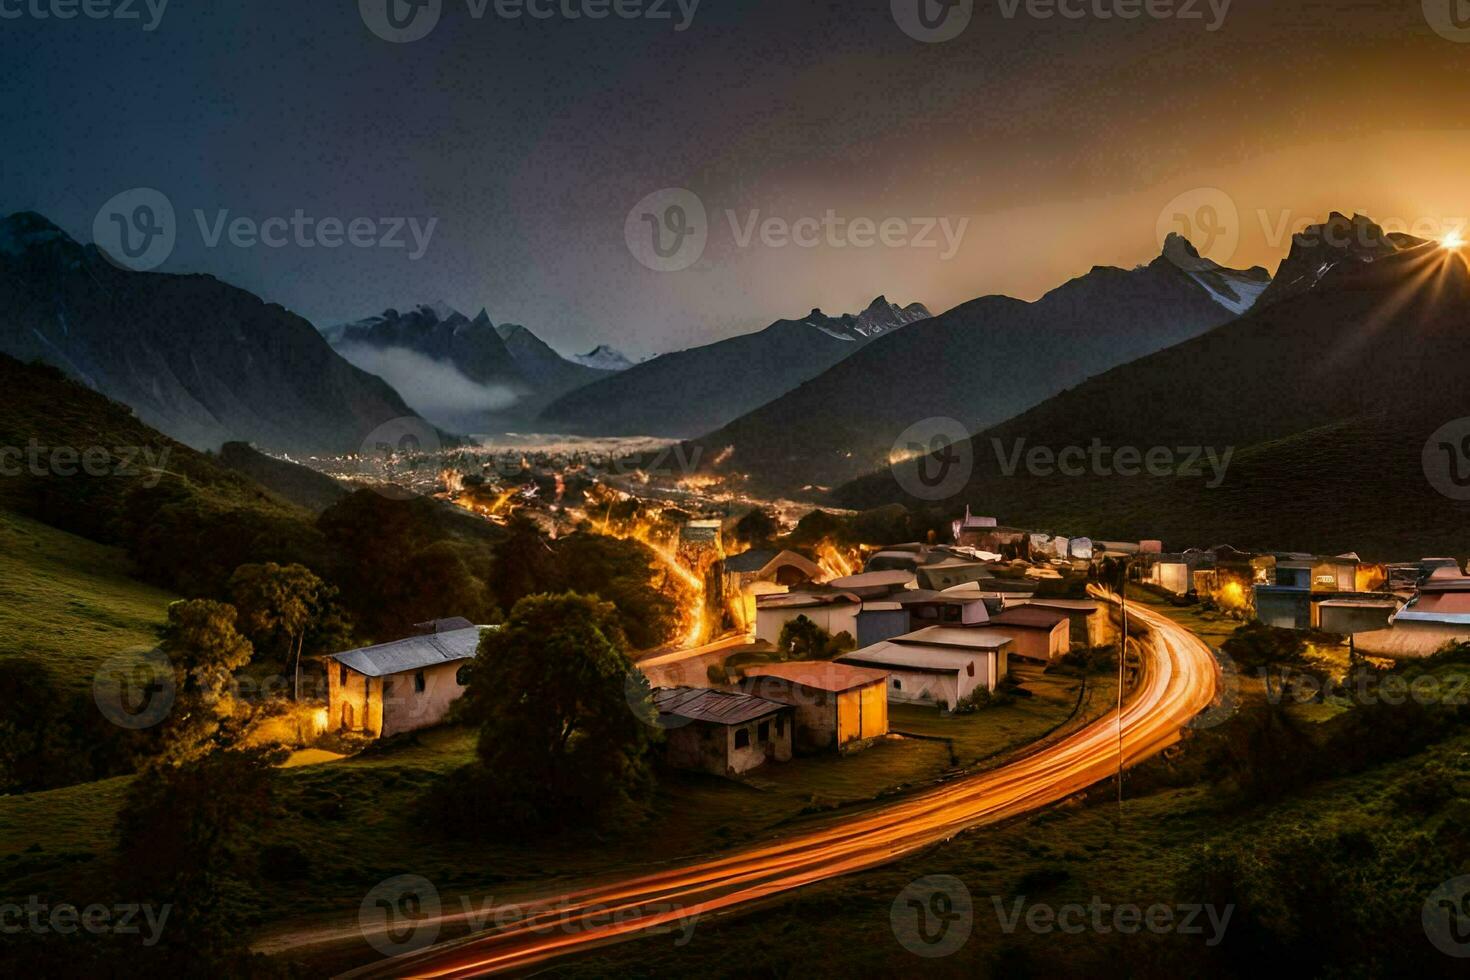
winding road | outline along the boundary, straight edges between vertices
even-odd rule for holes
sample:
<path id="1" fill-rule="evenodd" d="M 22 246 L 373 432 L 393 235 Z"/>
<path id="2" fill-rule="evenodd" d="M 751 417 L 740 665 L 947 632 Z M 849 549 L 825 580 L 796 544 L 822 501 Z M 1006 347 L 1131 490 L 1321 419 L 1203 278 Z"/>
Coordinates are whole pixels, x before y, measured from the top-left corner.
<path id="1" fill-rule="evenodd" d="M 1058 802 L 1110 777 L 1117 769 L 1120 744 L 1117 710 L 1073 733 L 1003 767 L 967 776 L 803 834 L 676 868 L 522 904 L 520 908 L 547 909 L 504 926 L 375 963 L 346 974 L 353 977 L 472 977 L 523 969 L 551 959 L 652 930 L 677 928 L 697 917 L 760 901 L 809 884 L 887 863 L 976 826 L 1000 821 Z M 1147 627 L 1142 646 L 1147 652 L 1141 680 L 1122 712 L 1121 748 L 1124 765 L 1132 765 L 1176 743 L 1184 726 L 1211 704 L 1216 694 L 1218 667 L 1211 650 L 1196 636 L 1156 612 L 1130 604 L 1130 621 Z"/>

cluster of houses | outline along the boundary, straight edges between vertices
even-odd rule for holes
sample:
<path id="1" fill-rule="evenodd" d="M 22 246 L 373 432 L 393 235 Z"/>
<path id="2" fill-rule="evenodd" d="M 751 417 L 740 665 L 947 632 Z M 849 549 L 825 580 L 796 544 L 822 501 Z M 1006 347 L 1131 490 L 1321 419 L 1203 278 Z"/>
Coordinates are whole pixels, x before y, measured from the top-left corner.
<path id="1" fill-rule="evenodd" d="M 1095 600 L 1072 597 L 1100 561 L 1124 561 L 1131 577 L 1178 596 L 1205 598 L 1221 608 L 1271 626 L 1347 635 L 1358 652 L 1393 657 L 1426 656 L 1453 642 L 1470 641 L 1470 578 L 1453 558 L 1384 565 L 1362 561 L 1357 555 L 1321 556 L 1282 552 L 1249 553 L 1226 547 L 1165 554 L 1159 541 L 1122 542 L 1058 537 L 1008 527 L 968 511 L 953 526 L 952 544 L 898 543 L 871 554 L 858 574 L 829 579 L 815 562 L 790 550 L 755 550 L 723 558 L 717 521 L 696 522 L 680 542 L 681 551 L 718 553 L 722 592 L 737 623 L 759 640 L 779 646 L 786 626 L 802 618 L 847 643 L 833 661 L 787 661 L 741 666 L 735 679 L 719 686 L 659 688 L 654 693 L 670 765 L 732 776 L 800 754 L 855 751 L 888 734 L 890 702 L 951 709 L 1001 684 L 1016 660 L 1049 667 L 1072 649 L 1106 644 L 1112 634 L 1107 611 Z M 411 637 L 333 655 L 328 661 L 328 729 L 384 737 L 440 724 L 463 689 L 483 628 L 458 618 L 421 623 Z"/>
<path id="2" fill-rule="evenodd" d="M 1276 628 L 1319 631 L 1346 636 L 1356 652 L 1386 657 L 1405 658 L 1429 656 L 1450 643 L 1470 641 L 1470 579 L 1454 558 L 1427 558 L 1411 563 L 1367 563 L 1355 554 L 1328 556 L 1281 552 L 1247 553 L 1223 547 L 1172 554 L 1139 552 L 1133 568 L 1140 579 L 1176 595 L 1207 598 L 1221 608 Z"/>

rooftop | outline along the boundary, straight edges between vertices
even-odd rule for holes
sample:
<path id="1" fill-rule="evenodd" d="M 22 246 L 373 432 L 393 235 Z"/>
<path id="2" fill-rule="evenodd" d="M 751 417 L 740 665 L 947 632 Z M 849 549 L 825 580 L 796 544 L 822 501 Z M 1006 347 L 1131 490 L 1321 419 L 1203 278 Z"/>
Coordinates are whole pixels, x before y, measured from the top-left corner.
<path id="1" fill-rule="evenodd" d="M 812 661 L 759 665 L 746 668 L 745 677 L 775 677 L 818 690 L 839 693 L 877 683 L 886 683 L 887 672 L 875 669 L 823 661 Z"/>
<path id="2" fill-rule="evenodd" d="M 756 696 L 699 688 L 659 688 L 652 692 L 653 703 L 660 713 L 692 720 L 724 725 L 739 724 L 766 716 L 787 706 Z"/>
<path id="3" fill-rule="evenodd" d="M 996 626 L 1008 626 L 1024 628 L 1050 629 L 1067 620 L 1066 614 L 1058 611 L 1041 608 L 1034 606 L 1022 605 L 1007 609 L 1001 613 L 990 618 L 990 624 Z"/>
<path id="4" fill-rule="evenodd" d="M 968 627 L 930 626 L 892 639 L 888 642 L 905 645 L 932 646 L 974 651 L 997 650 L 1013 642 L 1011 637 L 993 630 Z"/>
<path id="5" fill-rule="evenodd" d="M 330 659 L 336 660 L 351 669 L 367 676 L 379 677 L 472 658 L 476 655 L 482 627 L 471 627 L 415 636 L 331 655 Z"/>

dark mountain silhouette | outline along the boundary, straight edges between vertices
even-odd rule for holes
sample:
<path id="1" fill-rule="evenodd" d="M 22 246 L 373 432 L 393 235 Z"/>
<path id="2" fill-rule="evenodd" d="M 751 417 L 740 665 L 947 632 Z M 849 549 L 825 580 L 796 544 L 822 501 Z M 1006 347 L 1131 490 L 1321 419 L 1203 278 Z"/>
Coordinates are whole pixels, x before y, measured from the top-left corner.
<path id="1" fill-rule="evenodd" d="M 1171 235 L 1162 255 L 1146 266 L 1128 270 L 1100 266 L 1029 303 L 1003 296 L 983 297 L 879 341 L 780 398 L 695 441 L 720 474 L 747 476 L 753 489 L 789 493 L 811 486 L 835 486 L 885 464 L 899 434 L 925 419 L 953 418 L 969 433 L 1000 421 L 1104 370 L 1194 336 L 1233 318 L 1259 295 L 1271 279 L 1264 269 L 1230 271 L 1200 258 L 1186 240 Z"/>
<path id="2" fill-rule="evenodd" d="M 1220 543 L 1408 558 L 1470 550 L 1470 504 L 1457 499 L 1459 479 L 1470 482 L 1470 423 L 1444 433 L 1441 428 L 1470 414 L 1462 366 L 1470 361 L 1470 274 L 1465 253 L 1401 235 L 1387 236 L 1367 218 L 1338 215 L 1297 237 L 1263 302 L 1249 314 L 1191 340 L 1114 369 L 979 434 L 964 447 L 975 459 L 972 479 L 938 506 L 951 510 L 969 503 L 1010 523 L 1118 539 L 1161 538 L 1171 547 Z M 1021 468 L 1008 477 L 996 455 L 1011 455 L 1021 439 L 1027 447 L 1130 446 L 1145 454 L 1152 447 L 1208 446 L 1235 452 L 1223 482 L 1211 490 L 1212 476 L 1036 476 Z M 834 498 L 850 507 L 913 499 L 888 470 L 841 487 Z"/>
<path id="3" fill-rule="evenodd" d="M 0 219 L 0 350 L 22 360 L 52 364 L 110 398 L 127 404 L 150 426 L 196 448 L 213 449 L 230 440 L 248 441 L 264 448 L 301 453 L 356 451 L 379 424 L 413 413 L 389 385 L 343 361 L 311 324 L 281 307 L 206 275 L 177 275 L 121 270 L 93 246 L 81 246 L 42 216 L 22 212 Z"/>
<path id="4" fill-rule="evenodd" d="M 830 317 L 817 310 L 801 320 L 780 320 L 761 331 L 654 358 L 556 400 L 541 415 L 544 428 L 587 435 L 643 435 L 687 437 L 706 432 L 778 397 L 877 340 L 930 316 L 921 303 L 900 307 L 879 296 L 862 314 Z"/>

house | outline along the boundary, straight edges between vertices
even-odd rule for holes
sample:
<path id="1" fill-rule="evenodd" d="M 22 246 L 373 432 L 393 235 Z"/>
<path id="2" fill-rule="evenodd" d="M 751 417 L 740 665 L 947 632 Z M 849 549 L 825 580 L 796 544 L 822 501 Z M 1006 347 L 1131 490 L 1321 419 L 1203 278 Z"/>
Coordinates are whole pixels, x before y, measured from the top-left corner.
<path id="1" fill-rule="evenodd" d="M 792 754 L 794 720 L 791 706 L 749 695 L 699 688 L 658 688 L 652 692 L 653 704 L 658 711 L 665 736 L 666 759 L 671 766 L 730 777 L 748 772 L 770 761 L 788 761 Z"/>
<path id="2" fill-rule="evenodd" d="M 1069 651 L 1071 640 L 1071 624 L 1067 613 L 1042 608 L 1029 604 L 1012 608 L 990 618 L 988 629 L 1013 638 L 1014 644 L 1010 655 L 1048 665 L 1053 664 Z"/>
<path id="3" fill-rule="evenodd" d="M 799 616 L 805 616 L 833 637 L 845 631 L 856 638 L 858 616 L 863 602 L 851 592 L 800 592 L 782 594 L 756 596 L 756 638 L 773 644 L 778 643 L 783 626 Z"/>
<path id="4" fill-rule="evenodd" d="M 997 519 L 993 517 L 974 516 L 968 504 L 963 518 L 952 522 L 952 532 L 954 540 L 957 544 L 964 544 L 966 532 L 976 532 L 997 526 Z"/>
<path id="5" fill-rule="evenodd" d="M 1072 645 L 1091 647 L 1103 645 L 1108 642 L 1111 631 L 1108 610 L 1103 604 L 1091 599 L 1050 599 L 1032 598 L 1023 605 L 1063 614 L 1069 619 L 1069 638 Z"/>
<path id="6" fill-rule="evenodd" d="M 470 626 L 428 632 L 398 640 L 331 655 L 328 659 L 328 731 L 364 732 L 374 737 L 384 737 L 441 724 L 452 703 L 462 695 L 465 687 L 464 669 L 476 655 L 483 627 Z M 453 627 L 459 621 L 437 621 Z"/>
<path id="7" fill-rule="evenodd" d="M 722 566 L 722 590 L 740 626 L 747 629 L 755 625 L 757 596 L 786 593 L 791 587 L 821 580 L 823 573 L 819 566 L 797 553 L 789 550 L 755 549 L 724 559 Z"/>
<path id="8" fill-rule="evenodd" d="M 937 562 L 920 566 L 916 573 L 919 586 L 927 589 L 942 590 L 967 583 L 987 581 L 994 579 L 995 562 L 974 560 L 957 556 L 948 556 Z"/>
<path id="9" fill-rule="evenodd" d="M 865 603 L 858 617 L 858 647 L 866 646 L 932 625 L 981 625 L 988 621 L 989 613 L 983 596 L 977 593 L 950 594 L 921 589 L 910 589 L 895 593 L 889 600 Z"/>
<path id="10" fill-rule="evenodd" d="M 1142 580 L 1177 595 L 1186 595 L 1195 589 L 1194 572 L 1213 566 L 1214 556 L 1208 552 L 1190 551 L 1177 554 L 1151 554 L 1144 570 Z"/>
<path id="11" fill-rule="evenodd" d="M 994 690 L 1008 670 L 1008 655 L 1015 642 L 1009 637 L 985 628 L 933 626 L 848 653 L 839 658 L 838 663 L 884 670 L 889 673 L 888 696 L 889 701 L 935 704 L 950 708 L 967 698 L 978 688 Z"/>
<path id="12" fill-rule="evenodd" d="M 1359 652 L 1388 657 L 1420 657 L 1432 655 L 1446 645 L 1470 641 L 1470 581 L 1455 577 L 1436 580 L 1432 578 L 1421 587 L 1419 595 L 1408 605 L 1391 616 L 1387 628 L 1353 634 L 1354 645 Z"/>
<path id="13" fill-rule="evenodd" d="M 845 751 L 860 747 L 888 733 L 887 687 L 889 674 L 884 670 L 820 661 L 758 665 L 747 669 L 740 686 L 746 693 L 792 706 L 795 713 L 795 742 L 798 752 L 816 752 L 834 749 Z"/>

